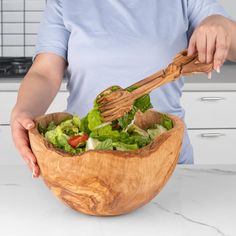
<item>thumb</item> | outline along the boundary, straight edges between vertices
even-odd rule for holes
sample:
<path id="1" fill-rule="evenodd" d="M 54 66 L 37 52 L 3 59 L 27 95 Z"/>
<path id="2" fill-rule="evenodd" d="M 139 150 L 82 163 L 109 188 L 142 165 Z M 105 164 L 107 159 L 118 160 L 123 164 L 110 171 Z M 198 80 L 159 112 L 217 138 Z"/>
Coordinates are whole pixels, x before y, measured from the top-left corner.
<path id="1" fill-rule="evenodd" d="M 189 56 L 193 55 L 196 51 L 196 43 L 195 36 L 193 35 L 190 40 L 188 48 L 188 56 Z"/>
<path id="2" fill-rule="evenodd" d="M 26 129 L 28 130 L 34 127 L 35 125 L 33 121 L 34 120 L 32 120 L 29 118 L 23 118 L 21 121 L 21 125 Z"/>

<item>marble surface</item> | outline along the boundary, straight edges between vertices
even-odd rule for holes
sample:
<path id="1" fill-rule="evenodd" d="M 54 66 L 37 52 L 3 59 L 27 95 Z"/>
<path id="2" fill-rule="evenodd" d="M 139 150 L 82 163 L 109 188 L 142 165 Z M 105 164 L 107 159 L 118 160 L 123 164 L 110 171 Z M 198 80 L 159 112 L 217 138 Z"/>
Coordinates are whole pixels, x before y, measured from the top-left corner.
<path id="1" fill-rule="evenodd" d="M 0 235 L 5 236 L 39 236 L 43 235 L 58 236 L 143 236 L 218 236 L 236 236 L 236 165 L 228 166 L 219 165 L 217 166 L 178 166 L 168 183 L 158 196 L 145 206 L 129 214 L 115 217 L 100 217 L 88 216 L 77 212 L 67 207 L 63 203 L 56 199 L 43 183 L 42 179 L 32 179 L 30 174 L 25 166 L 5 166 L 1 165 L 0 170 Z"/>

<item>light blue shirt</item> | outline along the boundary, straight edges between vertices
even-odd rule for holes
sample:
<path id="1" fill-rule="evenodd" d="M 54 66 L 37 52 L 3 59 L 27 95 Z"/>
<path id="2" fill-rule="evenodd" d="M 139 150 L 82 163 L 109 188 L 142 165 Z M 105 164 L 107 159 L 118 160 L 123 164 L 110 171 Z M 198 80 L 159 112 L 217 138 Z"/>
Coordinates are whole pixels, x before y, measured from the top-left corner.
<path id="1" fill-rule="evenodd" d="M 110 0 L 48 0 L 46 8 L 37 39 L 36 54 L 48 52 L 57 54 L 62 57 L 68 62 L 67 75 L 69 93 L 67 111 L 84 116 L 91 108 L 96 95 L 106 88 L 112 85 L 119 85 L 124 88 L 165 67 L 171 62 L 176 53 L 186 48 L 188 44 L 188 40 L 196 26 L 206 17 L 213 14 L 227 15 L 223 9 L 216 0 Z M 163 86 L 151 93 L 152 103 L 157 110 L 173 114 L 184 119 L 184 110 L 180 103 L 183 85 L 183 80 L 181 79 Z M 186 128 L 179 163 L 193 163 L 193 152 Z"/>

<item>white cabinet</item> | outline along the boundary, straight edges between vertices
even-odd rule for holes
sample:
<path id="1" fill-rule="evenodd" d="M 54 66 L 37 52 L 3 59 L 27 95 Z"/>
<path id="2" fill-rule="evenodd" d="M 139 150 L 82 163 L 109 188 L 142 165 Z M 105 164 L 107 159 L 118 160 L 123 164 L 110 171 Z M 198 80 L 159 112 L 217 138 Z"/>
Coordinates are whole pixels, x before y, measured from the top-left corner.
<path id="1" fill-rule="evenodd" d="M 236 92 L 231 91 L 219 92 L 209 91 L 205 92 L 197 91 L 184 91 L 182 98 L 182 104 L 186 112 L 186 122 L 189 132 L 190 139 L 193 146 L 195 163 L 198 164 L 236 164 L 236 154 L 235 150 L 236 140 L 236 111 L 235 107 L 236 101 Z"/>
<path id="2" fill-rule="evenodd" d="M 182 99 L 182 104 L 185 109 L 186 113 L 186 118 L 185 118 L 188 128 L 236 128 L 236 111 L 235 107 L 236 103 L 236 92 L 184 92 Z"/>
<path id="3" fill-rule="evenodd" d="M 0 124 L 9 124 L 11 111 L 16 102 L 17 96 L 17 91 L 7 91 L 5 92 L 0 92 L 0 112 L 1 110 L 0 117 Z M 53 102 L 49 108 L 47 112 L 49 113 L 54 112 L 62 111 L 66 109 L 67 100 L 68 94 L 68 92 L 66 92 L 62 91 L 58 93 Z"/>
<path id="4" fill-rule="evenodd" d="M 194 156 L 195 164 L 236 164 L 236 154 L 235 150 L 236 140 L 236 129 L 212 129 L 210 130 L 189 130 L 189 135 L 194 148 Z"/>

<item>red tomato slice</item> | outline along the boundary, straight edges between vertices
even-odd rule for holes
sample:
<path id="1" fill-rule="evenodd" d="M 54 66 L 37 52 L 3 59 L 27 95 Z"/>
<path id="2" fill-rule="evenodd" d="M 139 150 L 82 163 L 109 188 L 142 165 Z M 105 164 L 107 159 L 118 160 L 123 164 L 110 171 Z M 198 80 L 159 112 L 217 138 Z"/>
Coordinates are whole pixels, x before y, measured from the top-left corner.
<path id="1" fill-rule="evenodd" d="M 68 143 L 74 148 L 75 148 L 81 143 L 85 142 L 87 139 L 88 141 L 89 135 L 85 133 L 86 134 L 74 136 L 73 135 L 70 139 L 69 137 Z"/>

